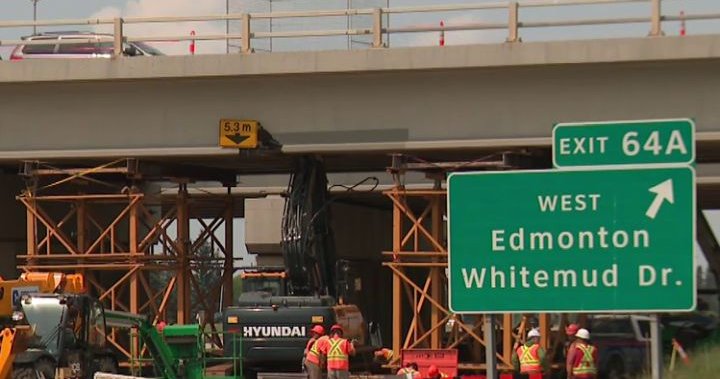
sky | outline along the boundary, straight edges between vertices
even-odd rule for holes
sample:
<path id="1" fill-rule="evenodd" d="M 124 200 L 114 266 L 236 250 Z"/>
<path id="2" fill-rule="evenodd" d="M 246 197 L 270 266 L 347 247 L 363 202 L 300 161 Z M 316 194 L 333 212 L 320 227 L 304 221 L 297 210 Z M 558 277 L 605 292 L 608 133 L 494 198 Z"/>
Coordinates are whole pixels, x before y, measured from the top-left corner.
<path id="1" fill-rule="evenodd" d="M 181 16 L 225 14 L 226 0 L 38 0 L 38 19 L 99 18 L 121 16 Z M 384 6 L 398 7 L 403 6 L 497 2 L 493 0 L 258 0 L 228 0 L 231 13 L 269 11 L 272 3 L 273 11 L 326 9 L 361 8 Z M 525 21 L 541 21 L 592 18 L 649 17 L 649 4 L 639 4 L 575 6 L 521 9 L 520 18 Z M 649 24 L 521 29 L 522 41 L 592 38 L 639 37 L 647 35 Z M 473 11 L 394 15 L 388 20 L 391 27 L 426 25 L 438 25 L 442 21 L 449 26 L 467 23 L 490 23 L 507 22 L 506 10 Z M 134 36 L 156 36 L 189 35 L 193 30 L 198 34 L 224 34 L 225 22 L 137 24 L 126 26 L 126 34 Z M 348 43 L 347 37 L 322 37 L 314 38 L 273 39 L 272 51 L 335 49 L 366 48 L 370 37 L 355 37 Z M 357 16 L 350 18 L 344 17 L 274 20 L 272 30 L 344 29 L 348 24 L 360 28 L 370 27 L 370 16 Z M 720 0 L 665 0 L 663 14 L 677 16 L 682 9 L 688 14 L 706 13 L 720 13 Z M 446 32 L 446 45 L 504 42 L 506 31 L 470 31 L 466 32 Z M 0 0 L 0 20 L 32 20 L 32 0 Z M 390 46 L 438 45 L 439 33 L 392 34 Z M 720 21 L 687 21 L 688 34 L 702 34 L 720 32 Z M 183 41 L 154 43 L 156 47 L 169 54 L 188 54 L 189 42 Z M 199 41 L 197 45 L 197 54 L 210 54 L 223 53 L 226 47 L 224 41 Z M 16 39 L 31 33 L 31 28 L 0 28 L 0 40 Z M 679 22 L 666 22 L 664 28 L 667 35 L 678 35 L 680 28 Z M 255 31 L 269 31 L 269 21 L 258 20 L 252 25 Z M 270 41 L 257 41 L 254 47 L 259 51 L 270 51 Z M 232 22 L 229 29 L 233 33 L 239 33 L 239 23 Z M 82 28 L 67 26 L 53 30 L 77 30 Z M 231 51 L 237 51 L 237 41 L 231 41 Z M 9 47 L 3 47 L 0 54 L 7 55 Z"/>

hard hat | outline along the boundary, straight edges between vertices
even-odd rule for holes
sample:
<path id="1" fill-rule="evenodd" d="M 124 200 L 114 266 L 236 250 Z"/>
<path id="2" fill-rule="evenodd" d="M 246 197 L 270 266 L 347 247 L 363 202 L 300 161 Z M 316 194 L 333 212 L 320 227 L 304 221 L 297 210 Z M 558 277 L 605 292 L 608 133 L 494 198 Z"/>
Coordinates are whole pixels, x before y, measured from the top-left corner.
<path id="1" fill-rule="evenodd" d="M 533 329 L 529 331 L 527 337 L 528 338 L 540 337 L 540 333 L 537 329 Z"/>
<path id="2" fill-rule="evenodd" d="M 433 365 L 430 365 L 428 369 L 428 376 L 433 377 L 431 376 L 435 376 L 439 374 L 439 370 L 437 366 Z"/>
<path id="3" fill-rule="evenodd" d="M 312 332 L 320 335 L 324 335 L 325 331 L 323 326 L 319 325 L 315 325 L 311 330 Z"/>
<path id="4" fill-rule="evenodd" d="M 577 337 L 585 340 L 589 340 L 590 338 L 590 334 L 588 330 L 583 328 L 580 328 L 575 335 Z"/>
<path id="5" fill-rule="evenodd" d="M 392 350 L 386 348 L 382 348 L 380 349 L 375 351 L 374 354 L 375 356 L 380 357 L 392 357 L 393 353 L 394 354 Z"/>
<path id="6" fill-rule="evenodd" d="M 338 324 L 336 324 L 331 327 L 331 332 L 333 332 L 338 331 L 342 333 L 343 331 L 343 327 Z"/>
<path id="7" fill-rule="evenodd" d="M 566 331 L 566 335 L 570 336 L 574 336 L 580 328 L 578 324 L 573 323 L 566 326 L 565 331 Z"/>

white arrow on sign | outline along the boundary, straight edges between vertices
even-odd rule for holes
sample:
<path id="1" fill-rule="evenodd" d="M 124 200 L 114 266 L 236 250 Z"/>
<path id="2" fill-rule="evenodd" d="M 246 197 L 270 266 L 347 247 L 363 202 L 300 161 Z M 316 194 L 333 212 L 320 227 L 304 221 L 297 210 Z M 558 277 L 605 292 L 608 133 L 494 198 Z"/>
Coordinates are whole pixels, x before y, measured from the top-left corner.
<path id="1" fill-rule="evenodd" d="M 673 183 L 672 179 L 668 179 L 650 188 L 649 192 L 655 193 L 656 195 L 653 201 L 647 211 L 645 215 L 651 219 L 655 218 L 661 206 L 666 199 L 670 204 L 674 204 L 674 198 Z"/>

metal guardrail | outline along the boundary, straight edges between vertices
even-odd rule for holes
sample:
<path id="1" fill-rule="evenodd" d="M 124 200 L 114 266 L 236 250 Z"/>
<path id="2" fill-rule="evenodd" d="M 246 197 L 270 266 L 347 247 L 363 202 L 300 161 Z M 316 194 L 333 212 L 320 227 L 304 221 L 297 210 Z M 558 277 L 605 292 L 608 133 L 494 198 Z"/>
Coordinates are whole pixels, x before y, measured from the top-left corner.
<path id="1" fill-rule="evenodd" d="M 113 25 L 113 36 L 106 41 L 113 40 L 113 55 L 123 56 L 123 42 L 162 41 L 241 40 L 240 53 L 253 53 L 252 41 L 261 39 L 336 36 L 372 36 L 371 48 L 385 48 L 384 37 L 397 33 L 411 33 L 453 31 L 507 30 L 506 42 L 513 43 L 521 41 L 519 32 L 521 28 L 535 28 L 625 24 L 650 22 L 649 37 L 663 36 L 662 21 L 699 20 L 720 19 L 720 13 L 708 14 L 689 14 L 681 16 L 662 15 L 661 9 L 662 3 L 672 0 L 525 0 L 470 4 L 331 10 L 307 11 L 291 11 L 267 13 L 239 13 L 203 16 L 165 17 L 126 17 L 91 19 L 75 19 L 34 21 L 0 21 L 0 29 L 5 28 L 58 26 Z M 521 21 L 519 12 L 520 8 L 562 7 L 568 6 L 628 4 L 629 3 L 645 3 L 650 5 L 650 15 L 643 17 L 600 18 L 590 19 L 551 21 Z M 506 8 L 508 21 L 504 23 L 465 23 L 461 25 L 443 26 L 411 26 L 391 27 L 383 24 L 383 15 L 467 11 L 501 10 Z M 150 36 L 125 36 L 124 26 L 132 24 L 193 22 L 207 22 L 210 21 L 241 21 L 241 34 Z M 267 19 L 310 18 L 353 16 L 359 15 L 372 16 L 372 28 L 359 28 L 289 31 L 253 31 L 251 21 Z M 47 44 L 47 41 L 11 40 L 0 40 L 0 45 L 37 44 Z M 71 44 L 81 42 L 96 42 L 95 38 L 81 39 L 74 38 L 70 40 L 57 40 L 52 42 L 59 44 Z"/>

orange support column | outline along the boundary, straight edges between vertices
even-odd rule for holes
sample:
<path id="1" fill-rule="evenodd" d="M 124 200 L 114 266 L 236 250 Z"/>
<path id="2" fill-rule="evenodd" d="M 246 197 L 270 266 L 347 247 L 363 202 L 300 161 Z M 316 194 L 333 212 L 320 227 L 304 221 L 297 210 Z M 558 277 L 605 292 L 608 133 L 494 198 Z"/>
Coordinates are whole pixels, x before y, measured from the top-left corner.
<path id="1" fill-rule="evenodd" d="M 399 354 L 401 350 L 402 332 L 402 281 L 398 274 L 393 271 L 393 351 Z M 393 253 L 397 254 L 401 251 L 402 229 L 402 216 L 401 211 L 396 204 L 393 208 Z M 392 258 L 395 260 L 400 259 L 396 256 Z M 394 194 L 390 196 L 396 196 Z"/>
<path id="2" fill-rule="evenodd" d="M 442 240 L 442 208 L 441 197 L 438 195 L 433 195 L 431 199 L 431 230 L 432 238 L 439 242 Z M 431 312 L 430 317 L 430 324 L 433 329 L 430 340 L 432 349 L 439 349 L 442 341 L 442 333 L 445 328 L 436 327 L 441 318 L 438 307 L 430 307 Z M 444 286 L 442 280 L 440 267 L 430 267 L 431 283 L 431 297 L 439 301 L 443 298 L 441 292 Z M 434 262 L 439 262 L 439 258 L 435 257 L 431 260 Z M 440 182 L 436 180 L 436 188 L 440 188 Z"/>
<path id="3" fill-rule="evenodd" d="M 26 212 L 27 216 L 26 223 L 27 233 L 26 231 L 27 245 L 27 252 L 28 258 L 26 263 L 30 266 L 35 266 L 37 263 L 37 259 L 31 258 L 37 254 L 37 223 L 35 215 L 32 210 L 36 207 L 36 202 L 33 198 L 33 194 L 27 193 L 28 200 L 26 203 Z"/>
<path id="4" fill-rule="evenodd" d="M 189 264 L 190 239 L 189 234 L 189 215 L 187 185 L 186 183 L 181 183 L 179 189 L 177 201 L 177 245 L 179 250 L 177 260 L 178 265 L 177 272 L 177 324 L 185 324 L 189 322 L 191 318 L 190 311 L 190 288 L 189 275 L 191 275 Z"/>

